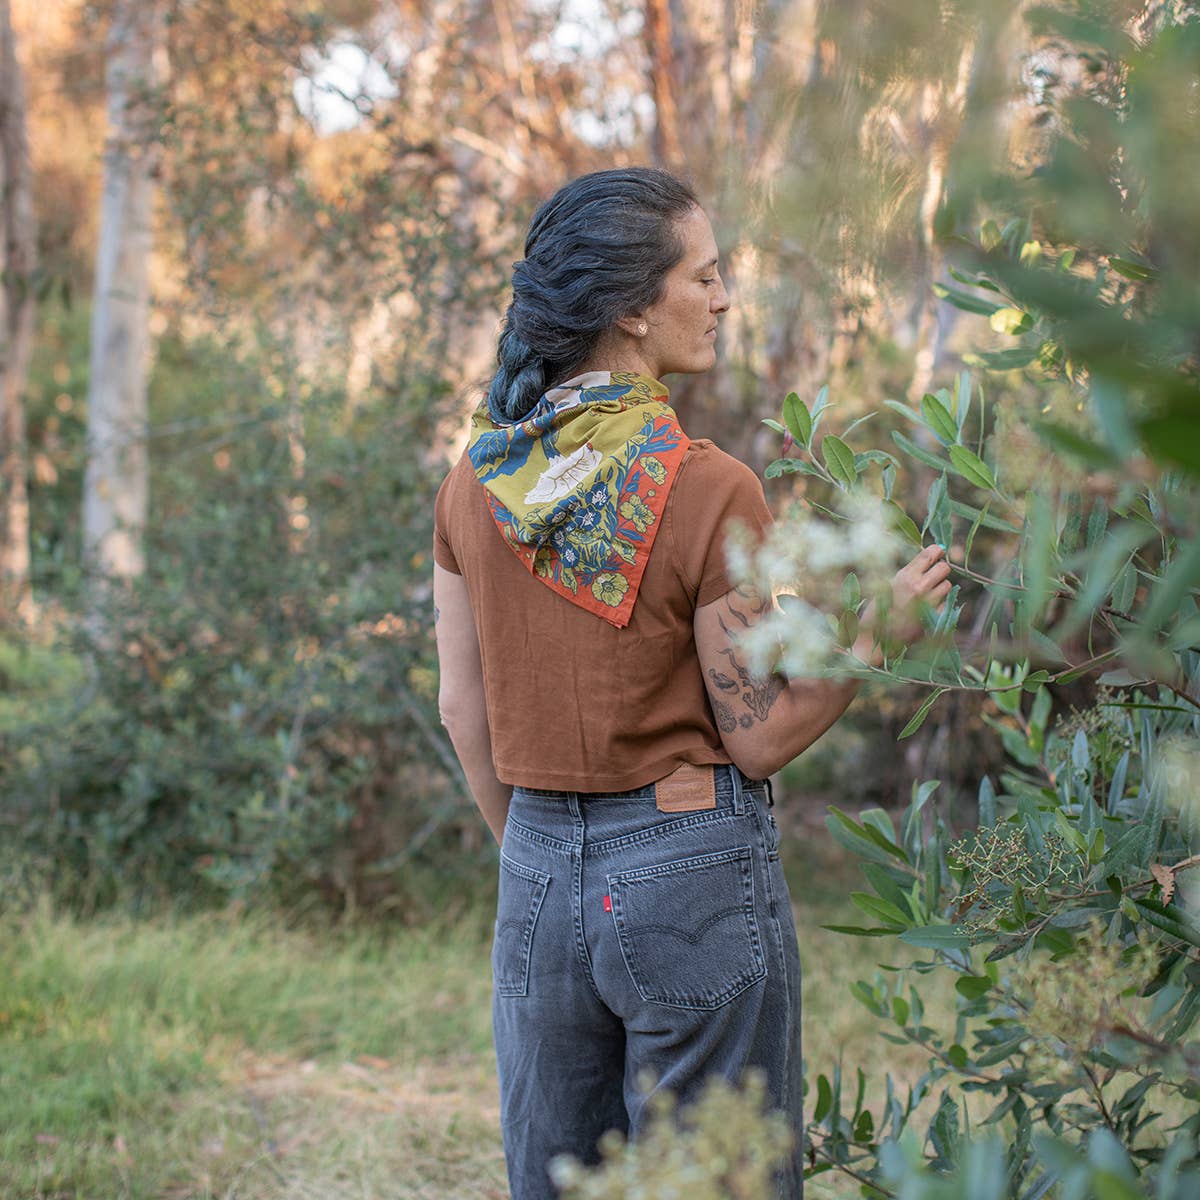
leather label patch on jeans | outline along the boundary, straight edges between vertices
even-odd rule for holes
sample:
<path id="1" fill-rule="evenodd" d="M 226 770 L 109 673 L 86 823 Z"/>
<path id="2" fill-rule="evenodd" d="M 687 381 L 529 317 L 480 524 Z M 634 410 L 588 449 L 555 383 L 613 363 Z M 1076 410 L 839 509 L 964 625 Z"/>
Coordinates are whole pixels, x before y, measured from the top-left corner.
<path id="1" fill-rule="evenodd" d="M 684 764 L 655 784 L 655 797 L 657 810 L 667 812 L 688 812 L 716 808 L 715 774 L 712 765 L 698 766 L 691 764 Z"/>

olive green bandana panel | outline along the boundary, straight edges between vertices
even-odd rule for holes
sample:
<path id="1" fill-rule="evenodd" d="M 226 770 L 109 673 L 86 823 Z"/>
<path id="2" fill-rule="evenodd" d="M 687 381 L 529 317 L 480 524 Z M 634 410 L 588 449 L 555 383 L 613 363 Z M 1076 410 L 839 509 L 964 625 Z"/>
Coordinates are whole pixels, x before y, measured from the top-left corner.
<path id="1" fill-rule="evenodd" d="M 491 420 L 485 403 L 473 415 L 468 453 L 502 537 L 528 570 L 556 593 L 618 627 L 627 626 L 671 489 L 689 443 L 668 403 L 668 389 L 658 380 L 632 372 L 589 372 L 548 391 L 522 422 L 500 426 Z"/>

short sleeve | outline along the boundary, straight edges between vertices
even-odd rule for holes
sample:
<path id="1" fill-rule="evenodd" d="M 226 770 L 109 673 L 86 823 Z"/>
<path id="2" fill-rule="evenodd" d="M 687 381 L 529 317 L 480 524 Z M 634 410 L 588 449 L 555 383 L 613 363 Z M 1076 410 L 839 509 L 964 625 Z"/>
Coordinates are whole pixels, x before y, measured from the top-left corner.
<path id="1" fill-rule="evenodd" d="M 434 533 L 433 552 L 435 563 L 445 569 L 455 574 L 461 574 L 461 570 L 451 544 L 449 526 L 450 513 L 455 485 L 456 470 L 452 470 L 443 481 L 436 496 L 434 508 Z"/>
<path id="2" fill-rule="evenodd" d="M 773 520 L 760 483 L 753 471 L 705 439 L 693 442 L 671 494 L 671 528 L 676 558 L 686 583 L 694 592 L 697 608 L 719 599 L 735 586 L 728 574 L 725 546 L 732 528 L 739 527 L 754 541 L 760 540 Z"/>

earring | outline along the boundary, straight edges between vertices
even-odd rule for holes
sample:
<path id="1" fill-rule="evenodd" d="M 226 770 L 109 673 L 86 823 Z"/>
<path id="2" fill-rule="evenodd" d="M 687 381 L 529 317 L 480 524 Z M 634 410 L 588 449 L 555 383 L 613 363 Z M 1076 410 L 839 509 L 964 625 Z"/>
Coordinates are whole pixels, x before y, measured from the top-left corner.
<path id="1" fill-rule="evenodd" d="M 638 323 L 637 331 L 639 336 L 643 336 L 647 333 L 648 327 L 646 322 L 643 321 Z"/>

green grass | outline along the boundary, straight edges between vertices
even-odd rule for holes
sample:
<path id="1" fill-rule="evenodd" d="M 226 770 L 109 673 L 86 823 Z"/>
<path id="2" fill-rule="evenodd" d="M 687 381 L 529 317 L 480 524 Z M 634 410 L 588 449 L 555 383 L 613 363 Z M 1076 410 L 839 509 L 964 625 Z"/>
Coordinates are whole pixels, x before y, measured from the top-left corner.
<path id="1" fill-rule="evenodd" d="M 347 1200 L 368 1197 L 490 1200 L 506 1196 L 490 1035 L 489 910 L 486 899 L 422 928 L 367 926 L 329 930 L 287 921 L 281 915 L 239 911 L 210 915 L 73 919 L 45 903 L 29 912 L 0 916 L 0 1195 L 6 1200 L 210 1198 Z M 836 1060 L 877 1069 L 883 1047 L 894 1075 L 913 1079 L 924 1067 L 921 1053 L 877 1041 L 878 1022 L 847 996 L 850 982 L 873 974 L 877 945 L 821 931 L 818 923 L 845 918 L 844 897 L 853 881 L 825 841 L 802 842 L 791 870 L 805 972 L 803 1003 L 809 1071 L 829 1071 Z M 846 1195 L 824 1179 L 814 1196 Z"/>

